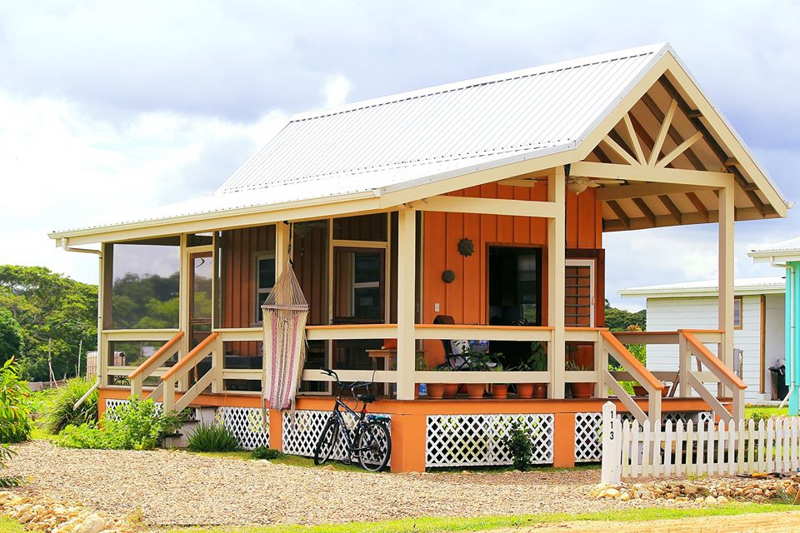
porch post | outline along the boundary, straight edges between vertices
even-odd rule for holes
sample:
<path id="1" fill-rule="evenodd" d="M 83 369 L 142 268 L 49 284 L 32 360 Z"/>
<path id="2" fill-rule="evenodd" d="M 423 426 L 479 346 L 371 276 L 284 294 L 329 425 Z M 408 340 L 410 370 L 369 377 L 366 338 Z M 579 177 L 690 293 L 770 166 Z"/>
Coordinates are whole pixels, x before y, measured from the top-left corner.
<path id="1" fill-rule="evenodd" d="M 283 271 L 284 267 L 288 264 L 290 257 L 289 258 L 290 227 L 288 223 L 284 222 L 277 222 L 275 225 L 275 272 L 276 280 Z"/>
<path id="2" fill-rule="evenodd" d="M 185 333 L 179 342 L 180 349 L 178 359 L 184 355 L 188 354 L 191 349 L 190 310 L 191 303 L 190 292 L 191 288 L 190 281 L 190 277 L 192 274 L 192 266 L 188 249 L 188 237 L 186 233 L 180 234 L 180 264 L 179 287 L 179 329 Z M 177 385 L 180 389 L 184 390 L 188 389 L 189 377 L 187 372 L 184 377 L 177 381 Z M 165 395 L 165 406 L 167 400 Z M 173 389 L 173 399 L 174 397 L 174 387 Z"/>
<path id="3" fill-rule="evenodd" d="M 398 235 L 397 254 L 398 258 L 397 303 L 397 400 L 413 400 L 415 396 L 415 388 L 414 383 L 416 347 L 415 332 L 415 310 L 416 242 L 416 213 L 415 209 L 408 207 L 400 207 L 398 214 Z"/>
<path id="4" fill-rule="evenodd" d="M 734 192 L 733 187 L 729 185 L 719 190 L 718 248 L 718 285 L 719 289 L 718 306 L 719 329 L 723 332 L 719 352 L 719 357 L 729 369 L 733 367 L 734 303 Z M 720 393 L 724 393 L 724 387 L 720 386 Z"/>
<path id="5" fill-rule="evenodd" d="M 551 342 L 548 343 L 548 370 L 550 374 L 549 397 L 555 399 L 564 398 L 565 390 L 565 324 L 564 305 L 565 283 L 565 250 L 566 246 L 565 237 L 565 187 L 566 179 L 564 167 L 559 165 L 548 178 L 548 201 L 555 203 L 558 209 L 556 217 L 547 219 L 548 238 L 547 243 L 548 301 L 548 326 L 553 327 Z"/>

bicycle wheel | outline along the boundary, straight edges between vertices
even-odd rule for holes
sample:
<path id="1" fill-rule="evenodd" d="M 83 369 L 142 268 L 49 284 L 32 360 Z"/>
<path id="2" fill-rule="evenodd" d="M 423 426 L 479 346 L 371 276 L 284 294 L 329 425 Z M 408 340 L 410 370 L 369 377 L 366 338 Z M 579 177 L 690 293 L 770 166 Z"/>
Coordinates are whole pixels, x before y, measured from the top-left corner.
<path id="1" fill-rule="evenodd" d="M 362 426 L 357 439 L 356 445 L 359 463 L 364 469 L 375 472 L 381 470 L 387 466 L 391 455 L 391 440 L 389 431 L 387 426 L 384 422 L 378 421 L 372 421 L 366 423 Z"/>
<path id="2" fill-rule="evenodd" d="M 340 431 L 339 420 L 336 416 L 331 415 L 327 421 L 314 448 L 314 461 L 315 465 L 321 465 L 328 461 L 333 455 L 337 444 Z"/>

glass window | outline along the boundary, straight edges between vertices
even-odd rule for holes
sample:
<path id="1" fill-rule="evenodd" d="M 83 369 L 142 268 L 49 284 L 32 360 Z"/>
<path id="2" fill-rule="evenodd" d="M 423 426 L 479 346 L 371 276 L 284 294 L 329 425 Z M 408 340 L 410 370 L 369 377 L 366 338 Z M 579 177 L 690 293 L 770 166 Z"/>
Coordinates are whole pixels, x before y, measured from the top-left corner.
<path id="1" fill-rule="evenodd" d="M 742 329 L 743 325 L 743 298 L 740 296 L 736 296 L 734 299 L 734 305 L 733 309 L 734 313 L 734 327 L 737 329 Z"/>
<path id="2" fill-rule="evenodd" d="M 540 299 L 540 276 L 541 252 L 538 248 L 491 246 L 489 250 L 489 317 L 491 325 L 540 325 L 541 321 L 539 305 Z"/>
<path id="3" fill-rule="evenodd" d="M 256 315 L 259 323 L 263 321 L 263 312 L 261 307 L 264 303 L 274 287 L 276 274 L 275 269 L 275 261 L 273 253 L 257 255 L 256 264 L 256 302 L 257 306 Z"/>
<path id="4" fill-rule="evenodd" d="M 179 294 L 180 248 L 178 238 L 168 238 L 133 243 L 115 244 L 109 246 L 111 254 L 109 282 L 111 286 L 111 317 L 105 321 L 113 329 L 156 329 L 179 328 Z"/>
<path id="5" fill-rule="evenodd" d="M 334 294 L 335 320 L 339 322 L 364 323 L 383 321 L 384 315 L 383 303 L 384 281 L 384 250 L 368 248 L 337 248 L 335 252 L 335 278 L 336 283 Z"/>
<path id="6" fill-rule="evenodd" d="M 164 345 L 166 341 L 110 341 L 107 359 L 108 366 L 138 366 L 142 363 Z M 163 366 L 173 366 L 177 360 L 177 353 L 165 362 Z"/>

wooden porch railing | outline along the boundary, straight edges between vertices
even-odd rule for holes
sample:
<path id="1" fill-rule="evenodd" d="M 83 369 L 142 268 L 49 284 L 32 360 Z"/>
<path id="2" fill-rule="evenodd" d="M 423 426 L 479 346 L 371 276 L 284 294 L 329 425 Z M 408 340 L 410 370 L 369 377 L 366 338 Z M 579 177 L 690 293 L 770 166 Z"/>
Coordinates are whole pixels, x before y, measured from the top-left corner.
<path id="1" fill-rule="evenodd" d="M 184 331 L 179 331 L 160 348 L 143 362 L 132 372 L 128 376 L 131 388 L 131 396 L 141 397 L 143 385 L 143 381 L 179 350 L 178 342 L 184 337 Z M 157 389 L 151 393 L 151 397 L 155 399 L 160 395 L 160 390 L 161 384 Z"/>
<path id="2" fill-rule="evenodd" d="M 213 332 L 182 358 L 162 376 L 163 396 L 163 404 L 164 412 L 175 411 L 181 411 L 186 407 L 214 381 L 221 379 L 222 369 L 217 357 L 212 357 L 212 366 L 196 383 L 186 390 L 178 401 L 175 400 L 176 387 L 180 379 L 186 376 L 192 368 L 196 367 L 198 363 L 220 348 L 217 342 L 220 335 L 218 332 Z"/>
<path id="3" fill-rule="evenodd" d="M 600 369 L 601 379 L 601 385 L 607 388 L 611 388 L 619 399 L 628 409 L 639 422 L 643 424 L 648 420 L 653 427 L 661 422 L 661 409 L 662 391 L 666 386 L 657 378 L 640 362 L 630 352 L 610 331 L 604 329 L 599 332 L 604 348 L 601 353 L 610 355 L 642 386 L 648 391 L 648 410 L 646 414 L 611 373 L 607 370 L 607 365 L 603 365 Z"/>
<path id="4" fill-rule="evenodd" d="M 690 330 L 679 330 L 680 354 L 679 376 L 681 392 L 681 396 L 688 396 L 689 389 L 693 389 L 712 407 L 716 415 L 726 421 L 744 419 L 744 391 L 747 385 L 737 376 L 699 340 L 694 331 Z M 699 372 L 692 371 L 689 358 L 693 355 L 724 385 L 731 391 L 733 402 L 733 413 L 729 412 L 705 386 Z"/>

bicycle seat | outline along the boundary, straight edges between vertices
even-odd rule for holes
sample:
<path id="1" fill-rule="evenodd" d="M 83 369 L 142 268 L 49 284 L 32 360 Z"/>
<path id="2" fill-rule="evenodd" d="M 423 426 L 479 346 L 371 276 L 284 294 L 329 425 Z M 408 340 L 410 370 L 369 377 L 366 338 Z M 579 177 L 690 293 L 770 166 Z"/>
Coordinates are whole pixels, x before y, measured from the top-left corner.
<path id="1" fill-rule="evenodd" d="M 366 394 L 361 394 L 357 395 L 358 400 L 365 403 L 370 403 L 375 401 L 377 397 L 373 394 L 369 393 Z"/>

